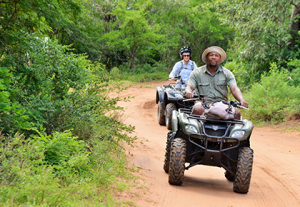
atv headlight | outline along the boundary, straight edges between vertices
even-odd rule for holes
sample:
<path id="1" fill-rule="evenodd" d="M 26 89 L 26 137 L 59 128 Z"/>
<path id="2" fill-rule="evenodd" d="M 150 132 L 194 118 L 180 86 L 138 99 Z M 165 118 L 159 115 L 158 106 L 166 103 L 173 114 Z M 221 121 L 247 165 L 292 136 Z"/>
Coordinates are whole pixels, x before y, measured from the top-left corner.
<path id="1" fill-rule="evenodd" d="M 197 129 L 195 129 L 197 128 L 191 125 L 187 125 L 186 124 L 185 129 L 188 133 L 198 133 Z"/>
<path id="2" fill-rule="evenodd" d="M 246 131 L 235 131 L 232 135 L 231 137 L 238 138 L 242 138 L 244 136 L 245 132 Z"/>

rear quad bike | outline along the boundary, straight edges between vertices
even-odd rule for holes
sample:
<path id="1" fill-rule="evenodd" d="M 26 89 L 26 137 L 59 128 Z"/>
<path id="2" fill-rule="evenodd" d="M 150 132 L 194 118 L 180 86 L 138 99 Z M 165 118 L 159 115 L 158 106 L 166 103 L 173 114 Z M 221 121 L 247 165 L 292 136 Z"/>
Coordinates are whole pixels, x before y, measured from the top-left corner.
<path id="1" fill-rule="evenodd" d="M 178 108 L 182 108 L 191 109 L 195 103 L 191 102 L 184 102 L 185 96 L 185 89 L 186 85 L 184 83 L 179 90 L 175 88 L 176 82 L 171 83 L 167 85 L 163 85 L 162 87 L 157 87 L 156 94 L 156 102 L 158 105 L 157 113 L 158 123 L 161 125 L 166 125 L 166 126 L 170 131 L 172 128 L 172 113 L 173 111 L 177 111 Z M 179 81 L 180 77 L 180 76 L 176 78 L 174 79 Z"/>
<path id="2" fill-rule="evenodd" d="M 252 171 L 253 159 L 253 151 L 250 147 L 250 138 L 253 128 L 253 123 L 245 119 L 238 120 L 234 119 L 230 120 L 223 120 L 209 119 L 202 115 L 192 115 L 190 109 L 180 109 L 177 111 L 173 111 L 172 120 L 172 131 L 168 131 L 167 138 L 164 166 L 165 172 L 169 174 L 169 183 L 172 185 L 182 185 L 184 176 L 184 171 L 196 165 L 207 165 L 225 168 L 225 176 L 228 180 L 233 182 L 233 191 L 239 193 L 247 193 L 249 189 Z M 202 101 L 202 105 L 207 109 L 209 108 L 206 104 L 205 100 L 203 96 L 199 96 L 197 99 Z M 230 101 L 232 107 L 242 107 L 240 103 Z"/>

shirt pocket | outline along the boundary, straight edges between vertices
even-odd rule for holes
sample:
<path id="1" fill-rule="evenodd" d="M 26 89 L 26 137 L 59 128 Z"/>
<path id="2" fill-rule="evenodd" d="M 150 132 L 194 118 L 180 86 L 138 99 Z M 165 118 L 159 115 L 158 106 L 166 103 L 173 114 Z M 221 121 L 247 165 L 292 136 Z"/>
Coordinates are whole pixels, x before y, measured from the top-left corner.
<path id="1" fill-rule="evenodd" d="M 209 89 L 210 87 L 208 82 L 206 83 L 199 83 L 198 86 L 198 90 L 200 95 L 204 95 L 205 96 L 209 93 Z"/>
<path id="2" fill-rule="evenodd" d="M 220 78 L 217 82 L 216 87 L 216 89 L 222 93 L 223 96 L 225 94 L 228 93 L 227 86 L 227 84 L 225 80 L 220 80 Z"/>

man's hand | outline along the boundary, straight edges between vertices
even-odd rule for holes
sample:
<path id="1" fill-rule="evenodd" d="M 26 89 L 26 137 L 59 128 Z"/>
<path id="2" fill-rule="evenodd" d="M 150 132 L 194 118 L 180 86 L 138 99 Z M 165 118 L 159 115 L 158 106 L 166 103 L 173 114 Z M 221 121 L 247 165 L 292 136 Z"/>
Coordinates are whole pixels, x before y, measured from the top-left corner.
<path id="1" fill-rule="evenodd" d="M 169 80 L 174 80 L 176 78 L 172 75 L 170 75 L 169 78 Z"/>
<path id="2" fill-rule="evenodd" d="M 188 85 L 187 84 L 185 91 L 186 98 L 189 99 L 193 97 L 194 96 L 193 92 L 194 88 L 192 86 Z"/>
<path id="3" fill-rule="evenodd" d="M 241 100 L 241 105 L 244 107 L 248 108 L 248 103 L 247 102 L 243 100 L 242 102 Z"/>

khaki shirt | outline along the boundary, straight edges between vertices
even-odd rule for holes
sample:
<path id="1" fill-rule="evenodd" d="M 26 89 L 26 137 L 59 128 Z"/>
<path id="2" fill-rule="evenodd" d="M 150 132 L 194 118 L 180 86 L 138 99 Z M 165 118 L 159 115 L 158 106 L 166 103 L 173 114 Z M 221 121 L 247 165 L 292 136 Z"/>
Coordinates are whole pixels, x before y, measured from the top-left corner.
<path id="1" fill-rule="evenodd" d="M 228 90 L 227 86 L 230 88 L 237 85 L 236 82 L 235 78 L 231 71 L 221 66 L 220 65 L 214 75 L 210 75 L 212 74 L 207 70 L 207 66 L 205 65 L 194 70 L 191 74 L 187 85 L 191 85 L 194 89 L 198 89 L 199 94 L 204 95 L 208 102 L 211 102 L 221 100 L 227 101 L 228 99 Z"/>

